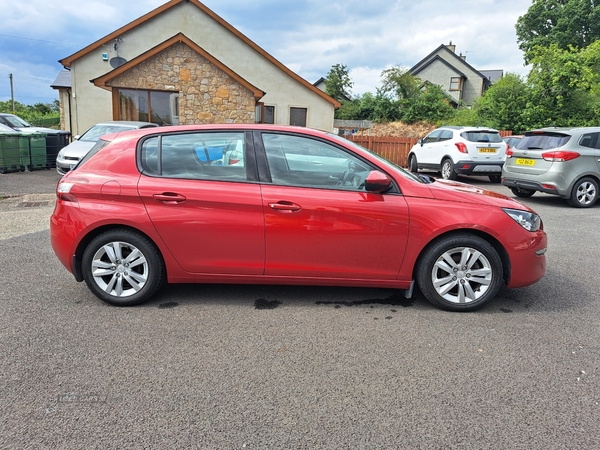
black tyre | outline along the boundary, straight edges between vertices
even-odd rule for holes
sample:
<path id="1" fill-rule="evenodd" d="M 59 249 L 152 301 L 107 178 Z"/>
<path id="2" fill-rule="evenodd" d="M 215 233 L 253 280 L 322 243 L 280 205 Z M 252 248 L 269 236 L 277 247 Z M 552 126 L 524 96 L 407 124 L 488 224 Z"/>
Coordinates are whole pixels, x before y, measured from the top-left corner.
<path id="1" fill-rule="evenodd" d="M 454 171 L 454 167 L 453 163 L 450 159 L 446 159 L 442 161 L 441 171 L 441 175 L 443 179 L 452 180 L 456 180 L 457 176 L 456 172 Z"/>
<path id="2" fill-rule="evenodd" d="M 500 183 L 501 181 L 501 175 L 489 175 L 488 177 L 490 181 L 490 182 L 495 183 Z"/>
<path id="3" fill-rule="evenodd" d="M 88 288 L 100 299 L 113 305 L 122 306 L 130 306 L 142 303 L 150 298 L 163 284 L 165 277 L 164 263 L 159 251 L 151 241 L 137 232 L 126 229 L 116 229 L 102 233 L 92 240 L 84 252 L 82 262 L 83 275 Z"/>
<path id="4" fill-rule="evenodd" d="M 527 198 L 533 196 L 535 192 L 534 190 L 530 190 L 519 188 L 510 188 L 513 194 L 518 197 L 523 198 Z"/>
<path id="5" fill-rule="evenodd" d="M 428 300 L 436 306 L 449 311 L 471 311 L 479 308 L 495 297 L 503 281 L 503 268 L 501 260 L 497 252 L 492 245 L 480 237 L 470 234 L 462 234 L 442 239 L 428 248 L 419 260 L 416 269 L 416 279 L 421 291 Z"/>
<path id="6" fill-rule="evenodd" d="M 416 173 L 418 172 L 418 168 L 417 159 L 415 155 L 411 155 L 409 159 L 409 170 L 414 173 Z"/>
<path id="7" fill-rule="evenodd" d="M 580 208 L 587 208 L 593 206 L 596 202 L 598 198 L 598 183 L 595 179 L 588 177 L 584 177 L 576 182 L 572 190 L 571 197 L 566 201 L 572 206 Z"/>

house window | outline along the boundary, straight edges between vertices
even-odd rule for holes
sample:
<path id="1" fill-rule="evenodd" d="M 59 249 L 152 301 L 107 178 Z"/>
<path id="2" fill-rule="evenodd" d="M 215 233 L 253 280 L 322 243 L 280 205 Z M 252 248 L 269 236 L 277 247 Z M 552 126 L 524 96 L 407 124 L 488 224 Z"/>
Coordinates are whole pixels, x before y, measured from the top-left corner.
<path id="1" fill-rule="evenodd" d="M 264 112 L 263 123 L 272 124 L 276 123 L 275 122 L 275 118 L 274 120 L 275 114 L 275 106 L 264 106 Z"/>
<path id="2" fill-rule="evenodd" d="M 123 120 L 142 121 L 156 123 L 160 125 L 173 125 L 179 123 L 179 109 L 178 94 L 171 92 L 140 90 L 126 89 L 118 89 L 118 114 L 119 120 Z"/>
<path id="3" fill-rule="evenodd" d="M 460 90 L 461 88 L 461 78 L 459 77 L 452 77 L 451 79 L 450 86 L 450 90 Z"/>
<path id="4" fill-rule="evenodd" d="M 306 127 L 307 108 L 303 108 L 291 107 L 290 110 L 290 125 Z"/>

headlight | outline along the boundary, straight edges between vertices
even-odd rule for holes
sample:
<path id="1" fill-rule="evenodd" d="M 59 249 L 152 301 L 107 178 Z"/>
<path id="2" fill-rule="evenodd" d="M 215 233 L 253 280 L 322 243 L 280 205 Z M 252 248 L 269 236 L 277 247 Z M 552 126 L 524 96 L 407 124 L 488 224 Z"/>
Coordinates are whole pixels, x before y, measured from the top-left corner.
<path id="1" fill-rule="evenodd" d="M 57 159 L 58 158 L 64 159 L 64 155 L 63 150 L 60 150 L 57 155 Z"/>
<path id="2" fill-rule="evenodd" d="M 527 211 L 504 208 L 503 207 L 503 211 L 507 214 L 513 219 L 520 225 L 524 228 L 529 231 L 534 232 L 540 229 L 541 223 L 541 218 L 536 214 Z"/>

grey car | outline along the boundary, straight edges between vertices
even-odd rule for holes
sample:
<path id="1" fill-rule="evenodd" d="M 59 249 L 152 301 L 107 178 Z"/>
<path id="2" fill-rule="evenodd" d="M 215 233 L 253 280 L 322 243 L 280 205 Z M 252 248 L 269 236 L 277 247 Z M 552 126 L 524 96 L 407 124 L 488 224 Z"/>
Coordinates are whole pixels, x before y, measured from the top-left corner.
<path id="1" fill-rule="evenodd" d="M 96 124 L 80 136 L 76 136 L 74 141 L 59 151 L 56 161 L 56 169 L 59 174 L 64 175 L 76 165 L 88 152 L 92 148 L 102 135 L 143 128 L 157 127 L 157 124 L 148 122 L 130 121 L 109 121 Z"/>
<path id="2" fill-rule="evenodd" d="M 536 192 L 558 195 L 566 200 L 572 206 L 582 208 L 591 207 L 598 200 L 600 177 L 600 127 L 582 127 L 578 128 L 545 128 L 526 132 L 521 140 L 507 152 L 507 156 L 502 173 L 502 183 L 509 188 L 518 197 L 530 197 Z"/>

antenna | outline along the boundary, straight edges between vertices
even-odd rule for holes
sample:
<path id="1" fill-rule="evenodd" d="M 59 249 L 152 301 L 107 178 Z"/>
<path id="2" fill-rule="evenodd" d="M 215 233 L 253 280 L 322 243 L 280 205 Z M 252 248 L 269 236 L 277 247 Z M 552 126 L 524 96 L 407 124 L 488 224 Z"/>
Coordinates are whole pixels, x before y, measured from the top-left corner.
<path id="1" fill-rule="evenodd" d="M 119 42 L 123 40 L 119 38 L 116 38 L 113 47 L 115 51 L 117 56 L 110 59 L 109 62 L 112 68 L 117 68 L 121 66 L 127 62 L 128 61 L 124 58 L 120 57 L 118 53 Z"/>

